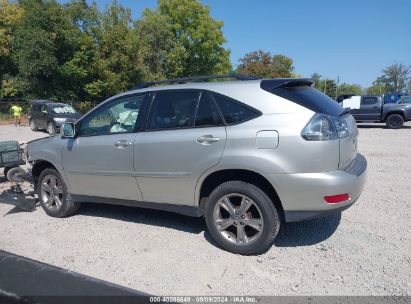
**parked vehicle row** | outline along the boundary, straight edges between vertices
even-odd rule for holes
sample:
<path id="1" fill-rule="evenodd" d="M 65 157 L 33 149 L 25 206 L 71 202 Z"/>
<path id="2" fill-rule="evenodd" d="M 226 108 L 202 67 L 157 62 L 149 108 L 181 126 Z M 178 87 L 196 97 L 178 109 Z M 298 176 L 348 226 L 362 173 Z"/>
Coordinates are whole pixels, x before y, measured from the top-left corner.
<path id="1" fill-rule="evenodd" d="M 199 217 L 205 217 L 209 233 L 219 246 L 234 253 L 253 254 L 264 252 L 274 240 L 282 223 L 315 218 L 344 210 L 353 204 L 361 194 L 365 181 L 367 162 L 357 151 L 358 132 L 354 118 L 336 102 L 313 88 L 313 81 L 306 79 L 251 79 L 239 75 L 190 78 L 148 83 L 108 99 L 75 122 L 64 122 L 62 136 L 53 136 L 29 142 L 26 151 L 26 156 L 32 166 L 33 179 L 42 207 L 49 216 L 62 217 L 74 214 L 82 202 L 97 202 L 159 209 Z M 228 78 L 239 81 L 201 82 L 212 78 Z"/>

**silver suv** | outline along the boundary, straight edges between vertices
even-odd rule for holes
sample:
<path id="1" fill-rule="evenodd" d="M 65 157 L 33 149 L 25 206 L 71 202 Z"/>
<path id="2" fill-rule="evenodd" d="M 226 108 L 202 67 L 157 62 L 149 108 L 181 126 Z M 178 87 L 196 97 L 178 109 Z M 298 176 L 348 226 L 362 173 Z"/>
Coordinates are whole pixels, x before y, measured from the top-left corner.
<path id="1" fill-rule="evenodd" d="M 28 144 L 27 154 L 40 202 L 46 213 L 55 217 L 64 217 L 76 212 L 81 202 L 96 202 L 159 209 L 199 217 L 204 216 L 210 235 L 223 249 L 240 254 L 257 254 L 267 250 L 278 233 L 281 223 L 298 221 L 315 218 L 346 209 L 358 199 L 364 186 L 367 161 L 357 151 L 357 130 L 354 118 L 336 102 L 313 88 L 311 79 L 269 79 L 265 80 L 229 75 L 237 81 L 201 81 L 222 76 L 190 78 L 148 83 L 130 91 L 114 96 L 92 110 L 75 123 L 65 123 L 60 135 L 33 141 Z"/>

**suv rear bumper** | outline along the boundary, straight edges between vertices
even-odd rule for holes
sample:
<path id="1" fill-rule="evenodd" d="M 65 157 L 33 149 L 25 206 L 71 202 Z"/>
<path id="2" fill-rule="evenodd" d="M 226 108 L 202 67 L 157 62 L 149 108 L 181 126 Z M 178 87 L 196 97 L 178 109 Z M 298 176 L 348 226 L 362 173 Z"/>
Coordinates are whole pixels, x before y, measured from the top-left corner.
<path id="1" fill-rule="evenodd" d="M 286 222 L 293 222 L 317 218 L 347 209 L 358 199 L 363 189 L 366 178 L 367 161 L 361 154 L 357 154 L 356 158 L 350 166 L 345 169 L 319 173 L 278 174 L 270 174 L 264 175 L 272 184 L 276 190 L 282 204 L 284 210 Z M 325 202 L 324 197 L 346 193 L 350 196 L 348 200 L 337 204 L 329 204 Z"/>

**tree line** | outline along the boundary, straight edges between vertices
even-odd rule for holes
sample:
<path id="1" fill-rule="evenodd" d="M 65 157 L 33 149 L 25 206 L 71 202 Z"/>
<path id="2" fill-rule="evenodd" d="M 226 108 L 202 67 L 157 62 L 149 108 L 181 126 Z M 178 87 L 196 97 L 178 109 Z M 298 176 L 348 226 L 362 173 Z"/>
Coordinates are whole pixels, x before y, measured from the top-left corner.
<path id="1" fill-rule="evenodd" d="M 261 50 L 249 53 L 239 60 L 238 65 L 235 70 L 230 62 L 230 50 L 224 46 L 226 41 L 222 30 L 223 22 L 210 17 L 210 8 L 202 4 L 197 0 L 158 0 L 157 8 L 144 10 L 140 18 L 133 19 L 130 10 L 119 5 L 115 0 L 103 10 L 99 9 L 95 2 L 88 4 L 86 0 L 72 0 L 62 4 L 54 0 L 0 0 L 0 97 L 4 99 L 11 98 L 33 99 L 38 98 L 76 102 L 77 107 L 87 109 L 94 102 L 99 102 L 119 92 L 127 90 L 140 82 L 196 75 L 240 73 L 263 77 L 302 77 L 295 73 L 292 59 L 281 54 L 274 55 Z M 388 66 L 376 81 L 372 89 L 391 90 L 403 89 L 404 81 L 409 78 L 410 68 L 403 65 L 397 66 L 400 70 Z M 316 87 L 332 97 L 337 93 L 358 93 L 364 89 L 356 85 L 338 84 L 315 73 Z"/>
<path id="2" fill-rule="evenodd" d="M 195 75 L 228 73 L 232 69 L 229 59 L 230 51 L 223 47 L 226 41 L 222 31 L 223 23 L 214 19 L 210 16 L 208 7 L 195 0 L 159 0 L 158 5 L 155 9 L 145 9 L 140 19 L 134 20 L 129 9 L 124 8 L 114 0 L 104 11 L 100 11 L 95 3 L 89 4 L 84 0 L 73 0 L 63 4 L 53 0 L 19 0 L 15 2 L 0 0 L 0 55 L 1 97 L 44 98 L 71 101 L 100 101 L 143 81 Z"/>

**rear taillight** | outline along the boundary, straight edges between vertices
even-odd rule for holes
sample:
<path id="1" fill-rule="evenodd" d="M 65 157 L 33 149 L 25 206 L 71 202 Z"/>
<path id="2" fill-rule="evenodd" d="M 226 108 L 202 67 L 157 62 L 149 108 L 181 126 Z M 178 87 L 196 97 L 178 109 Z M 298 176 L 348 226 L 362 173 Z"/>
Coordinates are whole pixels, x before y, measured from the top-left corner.
<path id="1" fill-rule="evenodd" d="M 319 141 L 332 140 L 349 136 L 349 130 L 347 121 L 343 118 L 337 117 L 333 117 L 328 115 L 322 114 L 315 114 L 304 128 L 301 133 L 302 137 L 306 140 L 313 141 Z"/>

